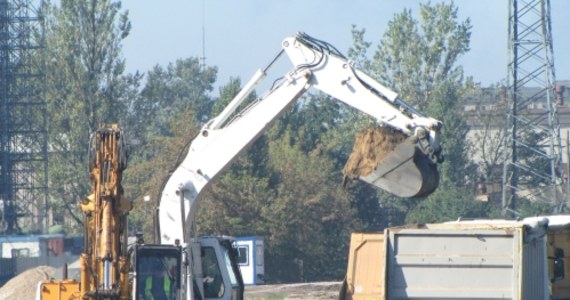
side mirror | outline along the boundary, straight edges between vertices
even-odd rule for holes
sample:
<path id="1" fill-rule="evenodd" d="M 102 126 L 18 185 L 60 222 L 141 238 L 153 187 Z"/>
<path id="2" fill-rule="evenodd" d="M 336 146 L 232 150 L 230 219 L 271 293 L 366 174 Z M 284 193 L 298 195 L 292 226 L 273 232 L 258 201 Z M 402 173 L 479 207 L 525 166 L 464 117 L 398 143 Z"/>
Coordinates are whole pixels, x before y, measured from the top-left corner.
<path id="1" fill-rule="evenodd" d="M 554 282 L 562 280 L 565 278 L 565 271 L 564 260 L 562 259 L 564 256 L 564 250 L 560 248 L 556 248 L 555 251 L 555 256 L 553 262 L 553 277 L 551 278 L 551 282 Z"/>

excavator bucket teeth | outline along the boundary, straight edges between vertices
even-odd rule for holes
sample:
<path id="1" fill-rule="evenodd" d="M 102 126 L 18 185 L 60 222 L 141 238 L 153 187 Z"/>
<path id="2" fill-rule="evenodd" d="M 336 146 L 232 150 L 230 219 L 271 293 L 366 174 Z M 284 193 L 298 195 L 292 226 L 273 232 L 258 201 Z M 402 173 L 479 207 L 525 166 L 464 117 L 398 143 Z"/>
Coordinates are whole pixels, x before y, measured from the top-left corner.
<path id="1" fill-rule="evenodd" d="M 372 172 L 365 176 L 360 176 L 359 179 L 376 186 L 399 197 L 409 198 L 414 197 L 422 197 L 431 194 L 439 186 L 439 175 L 436 164 L 413 143 L 406 141 L 399 145 L 380 162 Z"/>

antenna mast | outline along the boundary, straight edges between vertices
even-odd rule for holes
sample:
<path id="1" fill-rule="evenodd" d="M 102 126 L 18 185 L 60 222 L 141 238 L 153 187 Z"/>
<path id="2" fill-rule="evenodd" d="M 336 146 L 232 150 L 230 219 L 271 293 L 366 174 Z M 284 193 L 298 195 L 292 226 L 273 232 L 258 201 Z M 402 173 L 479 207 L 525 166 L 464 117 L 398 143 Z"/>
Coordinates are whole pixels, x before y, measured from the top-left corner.
<path id="1" fill-rule="evenodd" d="M 202 3 L 202 9 L 203 7 L 202 14 L 202 57 L 200 58 L 201 68 L 203 71 L 205 68 L 205 63 L 206 59 L 205 52 L 205 43 L 206 45 L 205 38 L 205 0 L 203 0 Z"/>

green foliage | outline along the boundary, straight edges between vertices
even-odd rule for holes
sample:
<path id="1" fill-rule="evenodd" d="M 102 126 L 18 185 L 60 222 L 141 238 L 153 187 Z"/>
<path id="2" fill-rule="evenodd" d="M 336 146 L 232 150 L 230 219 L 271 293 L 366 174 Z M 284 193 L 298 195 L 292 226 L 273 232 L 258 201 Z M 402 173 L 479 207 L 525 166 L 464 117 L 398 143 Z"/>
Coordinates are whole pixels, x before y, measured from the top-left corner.
<path id="1" fill-rule="evenodd" d="M 186 111 L 190 109 L 194 111 L 194 118 L 186 121 L 195 123 L 209 119 L 212 100 L 208 93 L 213 90 L 213 85 L 216 79 L 217 69 L 213 67 L 202 68 L 198 58 L 187 58 L 179 59 L 165 67 L 157 65 L 146 75 L 146 83 L 142 90 L 138 99 L 131 104 L 129 127 L 136 130 L 137 138 L 143 140 L 155 135 L 172 135 L 171 128 L 168 127 L 171 119 L 176 117 L 179 112 Z"/>
<path id="2" fill-rule="evenodd" d="M 486 202 L 474 201 L 474 197 L 473 193 L 461 188 L 450 186 L 451 187 L 441 188 L 437 190 L 425 200 L 421 202 L 408 213 L 406 217 L 406 223 L 434 223 L 455 220 L 459 218 L 467 219 L 478 218 L 488 218 L 491 209 Z"/>
<path id="3" fill-rule="evenodd" d="M 358 30 L 353 26 L 352 32 L 355 45 L 349 50 L 349 54 L 368 70 L 372 75 L 398 92 L 404 98 L 421 109 L 432 97 L 431 92 L 439 86 L 442 82 L 451 80 L 457 82 L 462 80 L 463 72 L 461 67 L 456 65 L 458 58 L 469 50 L 471 24 L 469 18 L 459 23 L 457 15 L 457 7 L 452 3 L 442 3 L 433 5 L 429 2 L 420 5 L 419 20 L 414 19 L 411 9 L 407 9 L 396 15 L 389 21 L 387 29 L 378 45 L 371 62 L 367 62 L 366 55 L 366 49 L 371 45 L 363 39 L 364 30 Z"/>
<path id="4" fill-rule="evenodd" d="M 326 147 L 324 139 L 326 134 L 340 124 L 343 118 L 343 112 L 338 101 L 331 97 L 320 94 L 308 94 L 299 104 L 293 107 L 291 111 L 286 113 L 273 129 L 271 132 L 271 138 L 277 138 L 289 133 L 291 143 L 299 143 L 303 151 L 310 151 L 319 147 Z"/>
<path id="5" fill-rule="evenodd" d="M 263 235 L 266 243 L 267 280 L 274 282 L 308 280 L 338 279 L 344 274 L 350 229 L 359 226 L 352 205 L 352 197 L 340 188 L 341 178 L 338 162 L 329 156 L 322 138 L 334 127 L 338 117 L 338 106 L 333 99 L 325 99 L 311 95 L 290 111 L 246 151 L 205 193 L 197 217 L 197 224 L 200 234 Z M 219 113 L 239 90 L 239 80 L 233 79 L 220 90 L 220 98 L 213 104 L 213 111 Z"/>
<path id="6" fill-rule="evenodd" d="M 445 162 L 439 166 L 441 182 L 438 190 L 426 199 L 398 199 L 383 192 L 378 193 L 379 208 L 374 210 L 381 218 L 370 216 L 366 218 L 373 227 L 398 225 L 407 222 L 439 221 L 460 216 L 482 216 L 487 215 L 486 211 L 478 206 L 471 192 L 476 170 L 469 158 L 468 153 L 470 146 L 467 141 L 468 126 L 463 115 L 461 100 L 468 84 L 464 81 L 462 67 L 457 65 L 457 59 L 468 51 L 471 32 L 471 24 L 469 19 L 458 21 L 457 8 L 453 3 L 444 2 L 433 5 L 429 2 L 420 6 L 417 20 L 414 16 L 411 9 L 407 9 L 397 14 L 389 21 L 387 29 L 380 40 L 371 60 L 367 56 L 367 49 L 372 45 L 364 39 L 365 29 L 358 30 L 354 25 L 352 31 L 354 45 L 349 51 L 349 56 L 373 76 L 400 94 L 403 99 L 423 111 L 426 115 L 442 121 L 444 126 L 441 132 L 441 143 L 445 158 Z M 362 207 L 370 207 L 369 203 Z"/>
<path id="7" fill-rule="evenodd" d="M 200 126 L 199 120 L 208 116 L 213 101 L 207 93 L 213 90 L 213 86 L 216 76 L 217 68 L 210 67 L 202 68 L 197 58 L 188 58 L 178 60 L 164 68 L 160 66 L 156 66 L 148 73 L 146 83 L 139 95 L 130 105 L 133 109 L 129 113 L 128 128 L 137 143 L 131 149 L 130 166 L 125 173 L 124 180 L 127 194 L 136 201 L 129 219 L 132 232 L 138 231 L 143 232 L 146 237 L 154 237 L 154 217 L 163 184 L 185 156 L 190 142 L 194 137 Z M 151 201 L 147 202 L 140 201 L 146 196 L 150 196 Z"/>
<path id="8" fill-rule="evenodd" d="M 441 137 L 444 151 L 448 161 L 444 164 L 443 182 L 450 181 L 457 185 L 465 184 L 469 179 L 470 170 L 466 153 L 469 146 L 466 142 L 468 128 L 461 111 L 461 97 L 464 91 L 463 72 L 461 66 L 456 66 L 457 59 L 469 50 L 469 44 L 471 25 L 469 19 L 461 22 L 457 20 L 457 7 L 452 3 L 442 3 L 434 5 L 429 3 L 420 5 L 419 20 L 414 19 L 411 9 L 407 9 L 396 15 L 388 22 L 388 27 L 381 40 L 371 62 L 366 62 L 365 50 L 370 44 L 363 39 L 364 30 L 352 29 L 355 46 L 351 49 L 352 57 L 358 59 L 364 66 L 370 66 L 370 72 L 375 76 L 398 92 L 402 97 L 421 109 L 429 116 L 442 120 L 444 124 Z"/>
<path id="9" fill-rule="evenodd" d="M 517 205 L 515 208 L 517 213 L 518 213 L 517 217 L 521 218 L 537 216 L 538 215 L 548 215 L 552 213 L 553 208 L 551 204 L 544 202 L 533 202 L 527 199 L 523 198 L 519 198 L 517 201 Z"/>
<path id="10" fill-rule="evenodd" d="M 481 159 L 477 170 L 481 180 L 489 184 L 498 183 L 502 182 L 503 169 L 502 165 L 505 153 L 506 122 L 507 120 L 504 114 L 505 108 L 505 97 L 501 91 L 505 88 L 498 85 L 497 86 L 486 88 L 469 87 L 466 96 L 473 99 L 494 99 L 493 110 L 484 107 L 485 103 L 479 103 L 474 101 L 479 107 L 468 113 L 467 117 L 475 118 L 475 120 L 480 126 L 478 130 L 474 130 L 472 140 L 474 140 L 473 146 L 470 151 L 472 157 L 478 155 Z M 499 93 L 495 93 L 498 89 Z"/>
<path id="11" fill-rule="evenodd" d="M 467 136 L 469 129 L 465 116 L 462 110 L 463 106 L 461 101 L 460 88 L 455 82 L 445 81 L 433 91 L 434 99 L 427 104 L 425 111 L 427 115 L 442 121 L 444 125 L 441 131 L 441 145 L 444 150 L 445 156 L 445 162 L 439 166 L 440 174 L 440 187 L 445 188 L 452 185 L 455 186 L 465 186 L 476 181 L 476 169 L 468 155 L 470 145 L 468 141 Z"/>
<path id="12" fill-rule="evenodd" d="M 398 91 L 406 99 L 410 99 L 418 102 L 412 103 L 420 106 L 427 100 L 423 99 L 422 86 L 427 84 L 421 81 L 425 78 L 422 73 L 422 67 L 424 63 L 422 60 L 422 51 L 428 50 L 426 46 L 421 44 L 423 42 L 417 27 L 417 21 L 412 17 L 411 10 L 405 9 L 402 13 L 395 15 L 393 19 L 389 21 L 387 29 L 374 55 L 373 68 L 373 73 L 382 81 Z"/>
<path id="13" fill-rule="evenodd" d="M 126 113 L 130 86 L 133 82 L 124 77 L 124 61 L 121 56 L 121 42 L 129 33 L 131 26 L 126 12 L 122 13 L 120 2 L 110 1 L 64 0 L 59 2 L 59 6 L 48 4 L 45 11 L 46 53 L 45 63 L 46 85 L 46 99 L 48 110 L 48 128 L 50 152 L 49 159 L 50 188 L 49 193 L 56 223 L 63 222 L 61 216 L 69 216 L 75 221 L 66 231 L 80 230 L 82 219 L 78 206 L 79 200 L 87 195 L 90 183 L 88 172 L 88 144 L 90 135 L 98 126 L 100 122 L 113 123 L 121 121 Z"/>
<path id="14" fill-rule="evenodd" d="M 235 236 L 256 235 L 265 236 L 265 220 L 261 212 L 267 200 L 273 197 L 273 191 L 270 189 L 267 178 L 257 178 L 245 172 L 241 172 L 241 174 L 230 173 L 226 174 L 218 181 L 214 183 L 205 195 L 202 201 L 196 224 L 201 235 L 225 235 L 230 234 Z"/>
<path id="15" fill-rule="evenodd" d="M 142 232 L 146 240 L 158 242 L 158 238 L 154 236 L 154 217 L 162 187 L 168 176 L 178 165 L 186 153 L 189 142 L 195 136 L 196 124 L 188 121 L 194 119 L 194 112 L 190 109 L 178 112 L 164 125 L 171 134 L 167 135 L 156 135 L 149 137 L 144 145 L 140 145 L 133 151 L 129 161 L 129 165 L 124 174 L 123 184 L 128 198 L 135 202 L 129 217 L 129 228 L 131 236 L 136 232 Z M 142 201 L 146 195 L 151 199 L 147 202 Z"/>
<path id="16" fill-rule="evenodd" d="M 359 30 L 357 28 L 353 23 L 351 32 L 352 34 L 353 44 L 348 51 L 347 56 L 358 65 L 359 69 L 370 72 L 372 67 L 371 64 L 372 62 L 368 59 L 367 55 L 367 51 L 371 44 L 370 42 L 365 41 L 364 36 L 366 31 L 364 28 Z"/>
<path id="17" fill-rule="evenodd" d="M 263 213 L 267 222 L 269 253 L 274 259 L 268 267 L 276 271 L 273 275 L 285 280 L 293 280 L 300 277 L 304 280 L 319 280 L 336 278 L 343 273 L 349 233 L 355 226 L 354 211 L 351 207 L 351 196 L 342 190 L 337 177 L 338 171 L 334 166 L 335 162 L 327 158 L 318 148 L 308 152 L 302 151 L 300 143 L 290 144 L 290 134 L 285 133 L 281 138 L 270 142 L 269 147 L 270 166 L 276 173 L 275 188 L 277 192 L 275 198 L 270 200 L 270 204 Z M 278 268 L 278 265 L 298 268 Z"/>

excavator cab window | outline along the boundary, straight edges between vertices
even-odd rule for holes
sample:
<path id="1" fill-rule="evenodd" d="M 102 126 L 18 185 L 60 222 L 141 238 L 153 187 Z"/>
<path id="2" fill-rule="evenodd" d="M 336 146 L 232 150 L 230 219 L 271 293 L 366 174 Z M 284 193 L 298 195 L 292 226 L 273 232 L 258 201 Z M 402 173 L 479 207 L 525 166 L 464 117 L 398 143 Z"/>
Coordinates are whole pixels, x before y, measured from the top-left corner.
<path id="1" fill-rule="evenodd" d="M 137 299 L 152 300 L 164 299 L 167 300 L 174 300 L 179 299 L 180 281 L 180 261 L 181 257 L 179 248 L 164 249 L 138 249 L 136 257 L 136 283 Z"/>
<path id="2" fill-rule="evenodd" d="M 221 241 L 220 244 L 223 255 L 225 266 L 230 277 L 232 288 L 232 294 L 231 298 L 235 300 L 239 300 L 244 299 L 244 285 L 238 263 L 238 252 L 233 243 L 227 241 Z"/>
<path id="3" fill-rule="evenodd" d="M 218 245 L 221 247 L 206 246 L 202 246 L 202 250 L 201 254 L 203 278 L 204 295 L 206 299 L 212 299 L 223 298 L 227 299 L 228 295 L 233 300 L 243 300 L 243 293 L 244 289 L 243 282 L 237 263 L 236 252 L 230 241 L 224 240 L 220 240 Z M 227 274 L 227 279 L 224 278 L 224 273 Z M 216 248 L 220 249 L 218 254 Z M 229 282 L 223 282 L 229 279 Z"/>
<path id="4" fill-rule="evenodd" d="M 220 270 L 220 266 L 217 258 L 215 249 L 212 247 L 202 247 L 202 263 L 204 279 L 203 280 L 204 290 L 204 294 L 206 298 L 221 298 L 224 293 L 224 287 L 222 274 Z"/>

